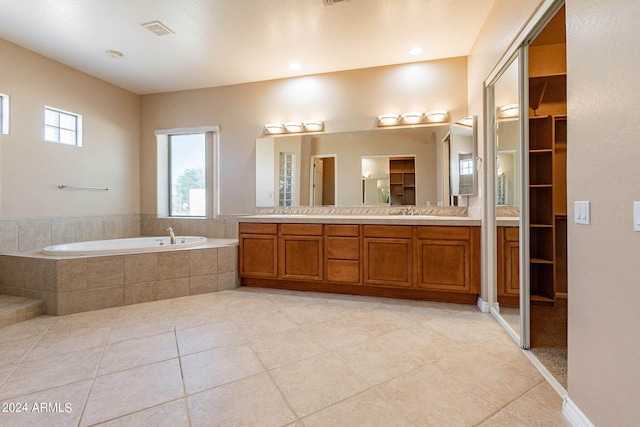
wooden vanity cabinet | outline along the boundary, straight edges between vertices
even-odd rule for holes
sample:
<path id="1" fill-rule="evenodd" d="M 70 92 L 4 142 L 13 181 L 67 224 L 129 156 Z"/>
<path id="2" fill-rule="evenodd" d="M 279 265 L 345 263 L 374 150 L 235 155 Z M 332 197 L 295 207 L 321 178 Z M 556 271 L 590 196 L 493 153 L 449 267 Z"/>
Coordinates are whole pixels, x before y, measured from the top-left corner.
<path id="1" fill-rule="evenodd" d="M 278 224 L 239 223 L 239 253 L 239 273 L 241 277 L 272 278 L 276 278 L 278 274 L 277 253 L 277 234 Z"/>
<path id="2" fill-rule="evenodd" d="M 453 227 L 431 226 L 429 227 L 418 227 L 416 231 L 417 279 L 417 287 L 431 290 L 452 291 L 466 293 L 479 293 L 480 282 L 479 277 L 480 270 L 479 261 L 480 255 L 474 243 L 479 242 L 479 229 L 470 227 Z"/>
<path id="3" fill-rule="evenodd" d="M 412 248 L 412 226 L 405 226 L 365 225 L 363 233 L 364 253 L 364 272 L 363 285 L 390 286 L 408 288 L 413 287 L 412 263 L 413 259 Z"/>
<path id="4" fill-rule="evenodd" d="M 361 275 L 360 268 L 360 225 L 325 225 L 325 240 L 326 278 L 328 282 L 359 284 Z"/>
<path id="5" fill-rule="evenodd" d="M 497 269 L 497 294 L 499 305 L 507 307 L 519 308 L 519 284 L 520 280 L 519 267 L 519 227 L 497 227 L 497 254 L 498 258 Z"/>
<path id="6" fill-rule="evenodd" d="M 279 269 L 279 277 L 283 279 L 290 279 L 319 281 L 323 279 L 323 224 L 281 224 L 280 229 L 278 261 Z"/>
<path id="7" fill-rule="evenodd" d="M 480 226 L 466 226 L 339 224 L 250 223 L 241 222 L 239 241 L 240 278 L 243 285 L 313 291 L 342 293 L 475 304 L 479 293 L 480 281 Z"/>

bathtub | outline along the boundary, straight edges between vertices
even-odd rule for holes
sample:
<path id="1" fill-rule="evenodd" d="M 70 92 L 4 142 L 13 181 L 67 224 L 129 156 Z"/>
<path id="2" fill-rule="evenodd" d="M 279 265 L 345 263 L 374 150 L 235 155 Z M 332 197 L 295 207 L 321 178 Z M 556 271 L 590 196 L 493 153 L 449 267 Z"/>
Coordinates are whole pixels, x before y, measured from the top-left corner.
<path id="1" fill-rule="evenodd" d="M 170 244 L 170 237 L 162 237 L 145 237 L 90 241 L 65 244 L 59 244 L 46 247 L 42 250 L 43 254 L 49 256 L 80 256 L 103 255 L 133 253 L 167 251 L 204 245 L 208 243 L 213 243 L 216 247 L 221 246 L 228 246 L 236 243 L 238 241 L 231 239 L 211 239 L 211 241 L 205 237 L 193 236 L 176 236 L 176 244 Z"/>
<path id="2" fill-rule="evenodd" d="M 0 282 L 3 293 L 16 296 L 31 295 L 45 302 L 45 314 L 62 315 L 212 292 L 224 291 L 237 288 L 240 284 L 237 272 L 238 258 L 238 240 L 189 236 L 176 236 L 177 244 L 170 244 L 169 236 L 161 236 L 92 241 L 50 246 L 38 251 L 27 251 L 0 255 Z M 24 280 L 26 270 L 29 278 Z"/>

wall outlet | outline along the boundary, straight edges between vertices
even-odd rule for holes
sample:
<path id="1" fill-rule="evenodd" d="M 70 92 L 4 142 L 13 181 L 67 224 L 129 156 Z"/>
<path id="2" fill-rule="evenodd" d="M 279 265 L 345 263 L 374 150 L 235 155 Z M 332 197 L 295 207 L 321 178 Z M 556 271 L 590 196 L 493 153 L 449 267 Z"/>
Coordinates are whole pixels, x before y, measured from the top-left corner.
<path id="1" fill-rule="evenodd" d="M 634 230 L 636 231 L 640 231 L 640 201 L 634 201 Z"/>
<path id="2" fill-rule="evenodd" d="M 576 201 L 574 204 L 574 219 L 576 224 L 590 225 L 590 201 Z"/>

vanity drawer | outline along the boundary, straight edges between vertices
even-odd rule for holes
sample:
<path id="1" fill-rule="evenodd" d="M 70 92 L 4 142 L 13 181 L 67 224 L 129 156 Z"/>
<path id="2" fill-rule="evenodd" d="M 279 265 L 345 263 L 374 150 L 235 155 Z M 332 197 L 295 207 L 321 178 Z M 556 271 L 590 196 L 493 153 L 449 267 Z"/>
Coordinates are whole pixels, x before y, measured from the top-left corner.
<path id="1" fill-rule="evenodd" d="M 326 237 L 327 257 L 328 259 L 359 260 L 359 244 L 360 240 L 356 237 Z"/>
<path id="2" fill-rule="evenodd" d="M 360 282 L 359 261 L 329 260 L 328 260 L 327 263 L 327 280 L 333 282 L 358 283 Z"/>
<path id="3" fill-rule="evenodd" d="M 417 238 L 420 239 L 454 240 L 469 240 L 470 236 L 470 231 L 469 227 L 441 226 L 419 226 L 417 229 Z"/>
<path id="4" fill-rule="evenodd" d="M 278 224 L 264 223 L 245 223 L 241 222 L 243 223 L 239 223 L 239 234 L 277 234 L 277 228 Z"/>
<path id="5" fill-rule="evenodd" d="M 282 235 L 314 236 L 321 236 L 323 229 L 323 224 L 299 224 L 283 223 L 280 230 Z"/>
<path id="6" fill-rule="evenodd" d="M 328 236 L 355 237 L 359 236 L 359 225 L 326 225 L 325 228 L 327 237 Z"/>
<path id="7" fill-rule="evenodd" d="M 394 226 L 372 225 L 364 225 L 364 237 L 399 238 L 412 238 L 412 226 Z"/>

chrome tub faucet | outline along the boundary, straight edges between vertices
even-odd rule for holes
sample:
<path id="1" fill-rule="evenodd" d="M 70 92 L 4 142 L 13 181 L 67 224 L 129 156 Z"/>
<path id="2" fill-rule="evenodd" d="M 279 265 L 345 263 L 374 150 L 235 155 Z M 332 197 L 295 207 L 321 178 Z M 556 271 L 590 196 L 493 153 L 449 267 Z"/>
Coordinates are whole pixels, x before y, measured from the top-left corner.
<path id="1" fill-rule="evenodd" d="M 176 240 L 174 232 L 172 228 L 173 227 L 168 227 L 166 231 L 170 232 L 169 233 L 170 240 L 170 244 L 176 244 Z"/>

